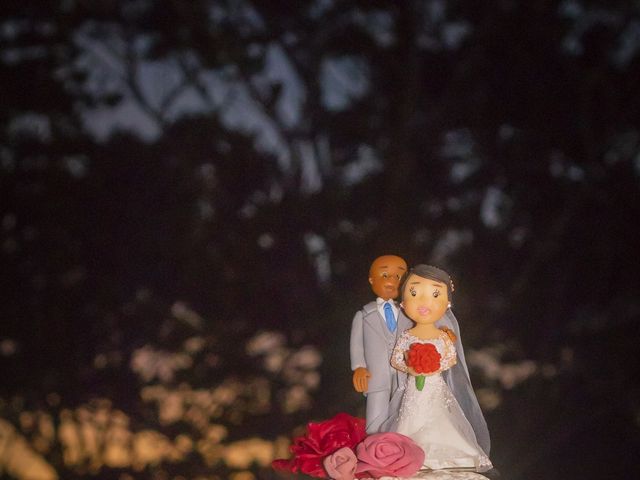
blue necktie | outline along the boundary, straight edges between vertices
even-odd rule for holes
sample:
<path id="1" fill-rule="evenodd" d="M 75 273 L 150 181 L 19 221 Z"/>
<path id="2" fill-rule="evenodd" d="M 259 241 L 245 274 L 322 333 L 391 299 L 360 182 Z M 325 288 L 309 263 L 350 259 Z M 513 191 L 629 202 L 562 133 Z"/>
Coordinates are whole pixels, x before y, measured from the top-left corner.
<path id="1" fill-rule="evenodd" d="M 390 332 L 395 332 L 396 328 L 396 320 L 393 313 L 392 307 L 389 303 L 385 303 L 383 309 L 384 307 L 384 309 L 386 324 Z"/>

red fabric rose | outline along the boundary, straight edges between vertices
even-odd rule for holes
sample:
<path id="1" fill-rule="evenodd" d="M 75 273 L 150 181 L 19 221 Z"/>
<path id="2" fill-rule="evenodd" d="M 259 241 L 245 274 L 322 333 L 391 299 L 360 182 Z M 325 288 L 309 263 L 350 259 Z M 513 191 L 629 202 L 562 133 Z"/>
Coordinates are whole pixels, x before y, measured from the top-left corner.
<path id="1" fill-rule="evenodd" d="M 277 470 L 286 470 L 294 473 L 299 472 L 312 476 L 326 478 L 327 474 L 323 466 L 323 458 L 343 447 L 348 447 L 352 449 L 365 438 L 365 419 L 353 417 L 345 413 L 339 413 L 331 419 L 317 423 L 308 423 L 306 435 L 295 438 L 290 448 L 293 457 L 289 460 L 281 459 L 272 461 L 272 467 Z"/>
<path id="2" fill-rule="evenodd" d="M 417 374 L 426 374 L 436 372 L 440 367 L 441 356 L 434 345 L 430 343 L 412 343 L 410 347 L 407 360 L 407 365 L 413 368 Z"/>
<path id="3" fill-rule="evenodd" d="M 355 474 L 360 477 L 363 473 L 375 478 L 384 476 L 401 477 L 411 477 L 420 469 L 424 461 L 425 453 L 412 439 L 402 434 L 389 432 L 369 435 L 357 446 L 356 451 L 358 462 Z"/>

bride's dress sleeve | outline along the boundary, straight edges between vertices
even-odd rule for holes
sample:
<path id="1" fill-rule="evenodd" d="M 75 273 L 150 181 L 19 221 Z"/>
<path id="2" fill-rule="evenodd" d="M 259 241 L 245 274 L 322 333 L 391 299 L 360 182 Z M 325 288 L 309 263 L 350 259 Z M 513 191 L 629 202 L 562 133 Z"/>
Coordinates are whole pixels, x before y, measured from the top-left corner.
<path id="1" fill-rule="evenodd" d="M 405 352 L 410 347 L 406 344 L 408 343 L 408 338 L 406 332 L 404 332 L 398 339 L 395 346 L 390 360 L 391 364 L 394 368 L 398 370 L 406 373 L 408 372 L 408 368 L 406 364 L 404 356 Z"/>
<path id="2" fill-rule="evenodd" d="M 445 352 L 443 357 L 441 361 L 441 367 L 440 371 L 444 371 L 454 366 L 457 362 L 457 358 L 455 346 L 448 336 L 446 336 L 445 345 Z"/>

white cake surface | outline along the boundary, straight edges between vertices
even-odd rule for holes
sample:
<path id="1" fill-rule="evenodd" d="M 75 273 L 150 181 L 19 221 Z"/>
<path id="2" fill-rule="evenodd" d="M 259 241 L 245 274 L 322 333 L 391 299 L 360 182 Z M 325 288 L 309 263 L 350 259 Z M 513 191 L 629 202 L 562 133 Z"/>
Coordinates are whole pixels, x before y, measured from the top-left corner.
<path id="1" fill-rule="evenodd" d="M 415 475 L 411 477 L 393 477 L 387 476 L 381 477 L 376 480 L 487 480 L 487 477 L 475 472 L 453 471 L 436 470 L 432 471 L 419 472 Z"/>

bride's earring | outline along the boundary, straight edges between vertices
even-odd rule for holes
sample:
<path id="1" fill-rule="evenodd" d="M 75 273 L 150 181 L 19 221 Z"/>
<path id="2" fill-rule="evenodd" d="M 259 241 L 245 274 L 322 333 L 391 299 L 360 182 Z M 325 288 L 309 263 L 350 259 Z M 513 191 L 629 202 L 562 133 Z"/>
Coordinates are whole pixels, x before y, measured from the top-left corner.
<path id="1" fill-rule="evenodd" d="M 452 305 L 451 302 L 448 302 L 448 308 L 450 309 Z"/>

